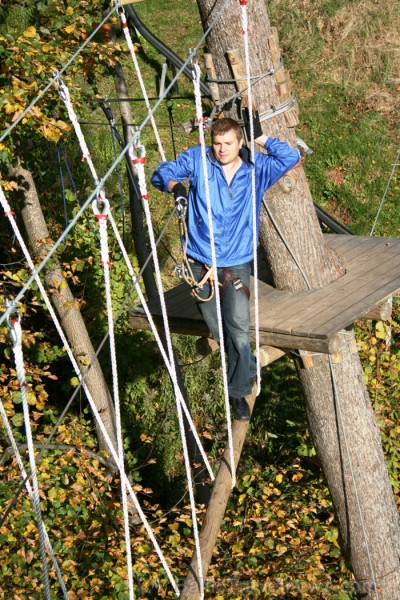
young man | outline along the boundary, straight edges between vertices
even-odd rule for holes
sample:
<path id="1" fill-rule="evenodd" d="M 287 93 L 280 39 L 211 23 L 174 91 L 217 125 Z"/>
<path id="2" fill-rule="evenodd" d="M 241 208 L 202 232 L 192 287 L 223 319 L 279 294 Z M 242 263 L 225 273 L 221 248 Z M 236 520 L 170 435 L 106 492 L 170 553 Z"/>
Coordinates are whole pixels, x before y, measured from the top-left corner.
<path id="1" fill-rule="evenodd" d="M 214 122 L 211 131 L 212 146 L 206 149 L 207 173 L 204 172 L 200 146 L 193 147 L 181 153 L 175 161 L 162 163 L 152 176 L 152 184 L 162 191 L 174 193 L 175 199 L 186 198 L 186 190 L 181 182 L 187 179 L 190 187 L 187 202 L 187 254 L 193 275 L 197 282 L 201 281 L 212 264 L 212 257 L 205 185 L 205 175 L 208 179 L 211 200 L 215 246 L 224 334 L 224 344 L 228 358 L 228 370 L 227 374 L 229 397 L 234 417 L 239 420 L 250 420 L 250 411 L 246 398 L 251 392 L 257 373 L 257 364 L 250 347 L 250 320 L 249 297 L 251 264 L 253 252 L 252 172 L 255 168 L 256 194 L 256 224 L 258 232 L 261 205 L 264 192 L 300 161 L 299 152 L 280 140 L 263 135 L 258 121 L 254 127 L 256 142 L 267 150 L 267 154 L 256 152 L 254 164 L 250 161 L 250 151 L 244 144 L 242 129 L 235 120 L 223 118 Z M 219 340 L 215 295 L 211 300 L 198 302 L 198 306 L 214 339 Z M 197 289 L 197 294 L 206 300 L 210 294 L 209 279 Z"/>

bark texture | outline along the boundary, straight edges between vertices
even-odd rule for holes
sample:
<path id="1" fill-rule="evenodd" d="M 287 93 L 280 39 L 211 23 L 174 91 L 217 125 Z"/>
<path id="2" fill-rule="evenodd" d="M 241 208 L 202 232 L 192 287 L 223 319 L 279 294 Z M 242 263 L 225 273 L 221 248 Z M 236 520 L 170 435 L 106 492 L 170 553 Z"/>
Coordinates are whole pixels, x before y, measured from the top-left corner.
<path id="1" fill-rule="evenodd" d="M 46 270 L 45 281 L 53 304 L 59 316 L 62 327 L 71 346 L 72 351 L 77 363 L 81 368 L 82 375 L 86 371 L 88 362 L 92 361 L 90 368 L 85 375 L 85 381 L 108 434 L 113 445 L 117 449 L 114 424 L 115 420 L 113 403 L 101 368 L 77 303 L 63 275 L 62 270 L 57 258 L 52 258 L 50 265 Z M 10 173 L 18 181 L 20 201 L 19 207 L 32 251 L 35 259 L 42 259 L 53 244 L 40 206 L 35 185 L 30 171 L 18 166 Z M 100 449 L 108 453 L 108 446 L 96 421 L 96 426 Z"/>
<path id="2" fill-rule="evenodd" d="M 359 591 L 367 599 L 398 600 L 400 585 L 400 531 L 399 518 L 389 480 L 377 423 L 364 383 L 361 363 L 355 345 L 353 331 L 342 332 L 343 346 L 334 363 L 331 356 L 323 355 L 294 359 L 304 388 L 310 428 L 332 498 L 340 529 L 342 550 L 349 559 Z M 276 288 L 293 291 L 324 287 L 343 273 L 342 261 L 326 245 L 318 223 L 304 171 L 301 167 L 293 170 L 267 192 L 260 225 L 261 243 L 272 271 Z M 232 78 L 226 52 L 236 49 L 244 62 L 239 2 L 231 2 L 226 6 L 222 16 L 207 38 L 207 52 L 212 55 L 217 78 L 225 80 Z M 251 37 L 250 55 L 252 76 L 265 74 L 273 65 L 269 42 L 274 45 L 265 0 L 254 0 L 248 4 Z M 279 104 L 277 74 L 273 77 L 266 77 L 253 86 L 253 102 L 261 114 Z M 295 131 L 287 127 L 283 114 L 263 122 L 263 132 L 295 144 Z M 224 4 L 223 0 L 198 0 L 204 30 L 209 27 Z M 235 93 L 235 84 L 223 83 L 220 87 L 220 99 L 228 98 Z M 237 118 L 239 106 L 235 103 L 224 107 L 225 115 Z M 208 510 L 218 515 L 219 498 L 215 497 L 215 506 L 211 502 Z M 192 591 L 184 598 L 198 598 L 198 592 Z"/>

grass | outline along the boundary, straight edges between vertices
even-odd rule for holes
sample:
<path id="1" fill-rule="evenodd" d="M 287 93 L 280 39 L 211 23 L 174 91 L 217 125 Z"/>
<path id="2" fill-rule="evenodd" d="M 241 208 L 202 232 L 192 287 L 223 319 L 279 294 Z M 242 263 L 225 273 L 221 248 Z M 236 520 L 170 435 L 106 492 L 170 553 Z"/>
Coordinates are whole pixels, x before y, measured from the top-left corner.
<path id="1" fill-rule="evenodd" d="M 286 65 L 291 72 L 301 111 L 300 124 L 297 131 L 315 151 L 315 155 L 308 159 L 305 166 L 313 198 L 357 234 L 368 235 L 373 223 L 397 154 L 399 136 L 400 96 L 399 42 L 400 10 L 399 4 L 384 0 L 378 3 L 371 0 L 347 2 L 286 0 L 269 2 L 272 23 L 278 28 Z M 388 192 L 384 209 L 374 234 L 397 237 L 400 225 L 396 212 L 396 199 L 399 188 L 398 169 Z"/>

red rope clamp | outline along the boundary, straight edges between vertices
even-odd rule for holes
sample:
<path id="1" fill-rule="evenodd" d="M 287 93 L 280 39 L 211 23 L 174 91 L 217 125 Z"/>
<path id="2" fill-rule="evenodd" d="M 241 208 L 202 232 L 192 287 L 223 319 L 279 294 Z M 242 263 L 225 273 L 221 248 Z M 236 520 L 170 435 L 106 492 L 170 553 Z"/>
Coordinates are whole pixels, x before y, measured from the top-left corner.
<path id="1" fill-rule="evenodd" d="M 95 199 L 92 203 L 92 208 L 93 212 L 95 215 L 96 219 L 101 220 L 107 220 L 108 218 L 109 207 L 109 203 L 107 199 L 103 194 L 104 193 L 100 193 L 97 199 Z M 100 210 L 98 202 L 100 201 L 103 205 L 103 209 L 101 212 Z"/>

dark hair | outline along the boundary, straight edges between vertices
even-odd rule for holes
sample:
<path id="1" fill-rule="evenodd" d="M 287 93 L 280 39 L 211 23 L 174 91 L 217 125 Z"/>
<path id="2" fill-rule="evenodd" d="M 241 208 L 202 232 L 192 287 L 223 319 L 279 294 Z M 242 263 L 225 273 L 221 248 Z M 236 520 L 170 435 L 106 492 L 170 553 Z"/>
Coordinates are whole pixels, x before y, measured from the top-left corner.
<path id="1" fill-rule="evenodd" d="M 238 123 L 234 120 L 230 118 L 222 118 L 216 120 L 213 124 L 211 128 L 211 140 L 213 141 L 215 136 L 225 134 L 230 131 L 234 131 L 237 137 L 238 141 L 243 140 L 243 133 L 241 128 Z"/>

